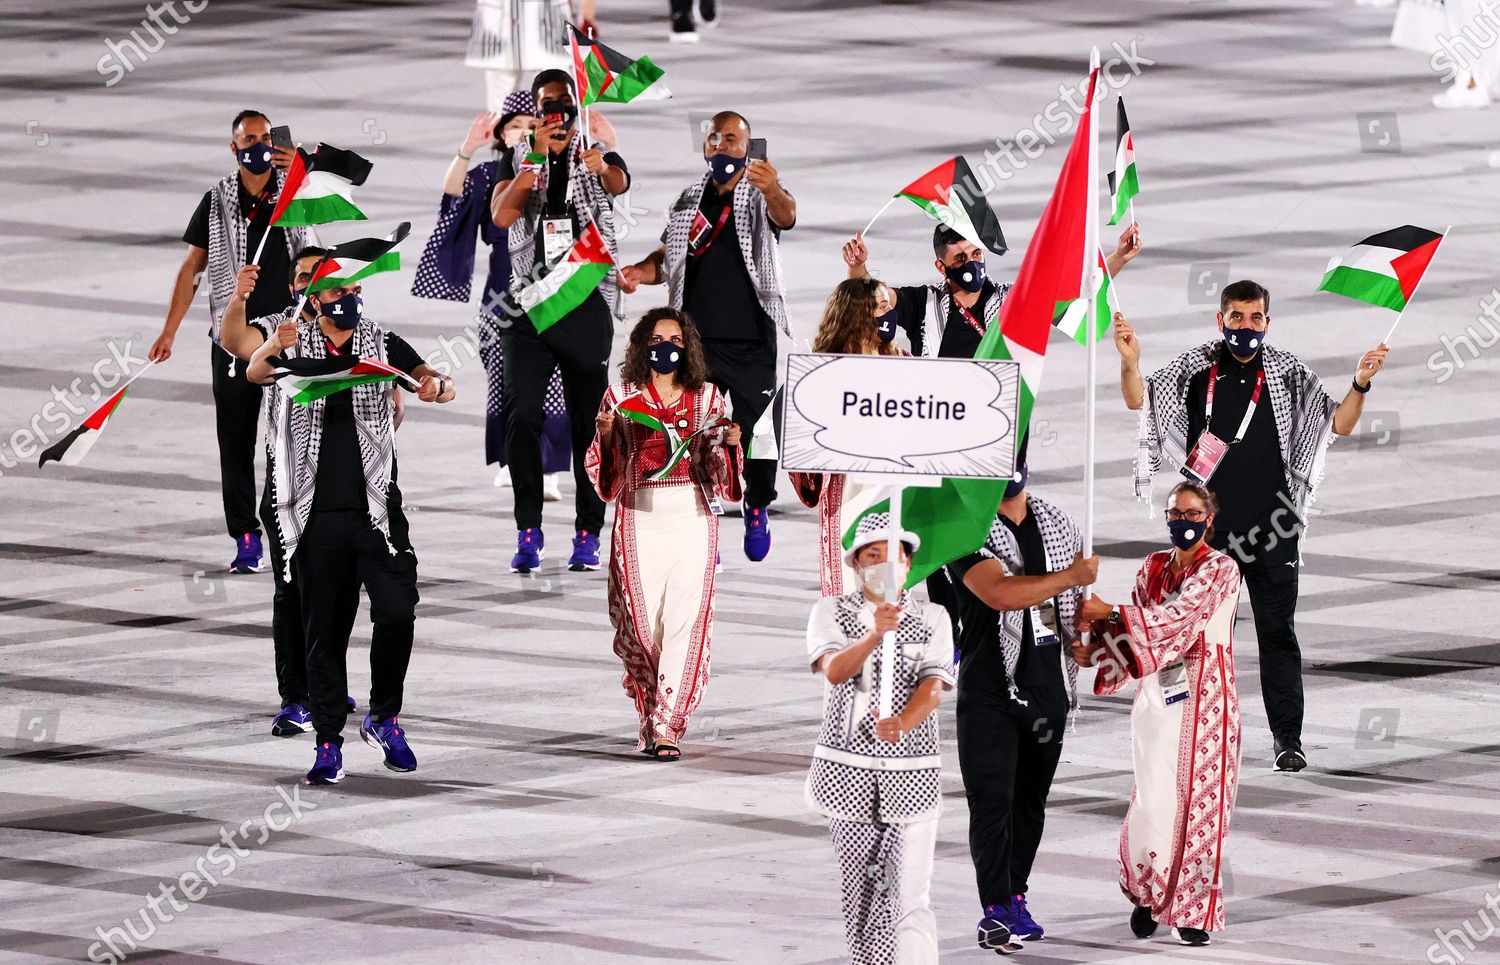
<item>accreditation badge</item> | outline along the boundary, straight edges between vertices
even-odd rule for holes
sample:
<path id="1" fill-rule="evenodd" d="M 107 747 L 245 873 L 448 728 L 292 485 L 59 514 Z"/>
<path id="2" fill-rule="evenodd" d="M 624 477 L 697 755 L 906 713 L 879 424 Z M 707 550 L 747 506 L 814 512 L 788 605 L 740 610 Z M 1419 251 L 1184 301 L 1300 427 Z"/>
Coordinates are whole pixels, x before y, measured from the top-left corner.
<path id="1" fill-rule="evenodd" d="M 1035 646 L 1046 646 L 1060 644 L 1060 636 L 1056 604 L 1054 599 L 1049 599 L 1029 610 Z"/>
<path id="2" fill-rule="evenodd" d="M 689 231 L 688 240 L 688 248 L 691 253 L 697 251 L 709 237 L 713 226 L 704 215 L 702 211 L 698 209 L 695 213 L 694 219 Z"/>
<path id="3" fill-rule="evenodd" d="M 1168 706 L 1187 698 L 1189 689 L 1185 664 L 1181 659 L 1174 663 L 1159 670 L 1157 674 L 1159 684 L 1162 689 L 1164 704 Z"/>
<path id="4" fill-rule="evenodd" d="M 1228 444 L 1209 431 L 1205 429 L 1189 454 L 1182 470 L 1183 475 L 1190 481 L 1200 485 L 1205 485 L 1221 463 L 1228 449 Z"/>
<path id="5" fill-rule="evenodd" d="M 543 258 L 547 265 L 554 265 L 570 252 L 574 243 L 572 218 L 547 218 L 542 220 L 540 228 L 543 239 Z"/>

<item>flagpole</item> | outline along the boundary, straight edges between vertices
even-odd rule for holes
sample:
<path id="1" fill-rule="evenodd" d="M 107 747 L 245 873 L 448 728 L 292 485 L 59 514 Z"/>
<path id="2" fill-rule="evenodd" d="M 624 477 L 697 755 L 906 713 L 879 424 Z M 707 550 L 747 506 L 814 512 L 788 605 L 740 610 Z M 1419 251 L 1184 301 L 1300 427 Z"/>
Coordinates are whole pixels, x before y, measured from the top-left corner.
<path id="1" fill-rule="evenodd" d="M 1084 444 L 1084 505 L 1082 531 L 1082 553 L 1085 558 L 1093 555 L 1095 428 L 1097 363 L 1097 300 L 1088 284 L 1084 290 L 1088 295 L 1086 303 L 1086 366 Z M 1098 238 L 1098 119 L 1095 101 L 1097 97 L 1097 72 L 1100 68 L 1099 48 L 1092 47 L 1090 65 L 1089 142 L 1088 187 L 1085 237 L 1084 241 L 1086 277 L 1091 282 L 1094 274 L 1092 261 L 1099 256 L 1101 250 Z M 1086 632 L 1083 638 L 1086 645 L 1089 637 Z"/>
<path id="2" fill-rule="evenodd" d="M 585 90 L 578 93 L 582 105 L 583 125 L 583 144 L 586 150 L 591 147 L 590 138 L 590 113 Z M 591 25 L 588 30 L 588 40 L 593 41 L 593 28 Z M 573 41 L 576 52 L 576 36 Z M 584 77 L 585 89 L 587 85 L 587 79 Z"/>
<path id="3" fill-rule="evenodd" d="M 1105 256 L 1101 247 L 1099 251 L 1100 260 L 1109 285 L 1109 292 L 1113 293 L 1115 302 L 1123 315 L 1123 305 L 1118 295 L 1117 285 L 1108 265 L 1108 258 Z M 1107 297 L 1106 303 L 1107 305 L 1109 300 Z"/>
<path id="4" fill-rule="evenodd" d="M 1439 240 L 1426 269 L 1415 285 L 1411 295 L 1406 301 L 1382 343 L 1388 347 L 1405 311 L 1414 299 L 1417 292 L 1430 271 L 1431 267 L 1442 244 L 1451 229 L 1451 224 L 1446 227 Z"/>
<path id="5" fill-rule="evenodd" d="M 901 528 L 902 488 L 899 484 L 894 486 L 890 497 L 889 524 L 887 543 L 887 565 L 888 569 L 885 601 L 890 604 L 898 603 L 903 581 L 901 577 L 899 564 L 902 547 L 900 536 Z M 880 676 L 878 698 L 879 718 L 884 719 L 892 717 L 894 698 L 893 685 L 896 663 L 896 631 L 884 632 L 881 643 Z"/>
<path id="6" fill-rule="evenodd" d="M 861 237 L 865 236 L 876 221 L 900 196 L 893 195 L 879 211 L 872 217 L 863 230 L 859 233 Z"/>

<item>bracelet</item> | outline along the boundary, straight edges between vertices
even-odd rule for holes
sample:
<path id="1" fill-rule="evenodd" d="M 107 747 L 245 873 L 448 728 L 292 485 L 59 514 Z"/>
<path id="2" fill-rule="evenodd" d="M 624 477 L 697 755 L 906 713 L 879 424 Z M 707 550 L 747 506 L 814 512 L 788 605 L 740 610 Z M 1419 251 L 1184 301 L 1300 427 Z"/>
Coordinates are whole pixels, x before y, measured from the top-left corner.
<path id="1" fill-rule="evenodd" d="M 1361 394 L 1365 394 L 1370 391 L 1371 385 L 1366 385 L 1361 387 L 1356 378 L 1352 380 L 1352 385 L 1355 391 Z"/>
<path id="2" fill-rule="evenodd" d="M 462 152 L 459 152 L 456 154 L 457 158 L 461 159 L 467 162 L 471 160 L 471 156 L 463 154 Z"/>

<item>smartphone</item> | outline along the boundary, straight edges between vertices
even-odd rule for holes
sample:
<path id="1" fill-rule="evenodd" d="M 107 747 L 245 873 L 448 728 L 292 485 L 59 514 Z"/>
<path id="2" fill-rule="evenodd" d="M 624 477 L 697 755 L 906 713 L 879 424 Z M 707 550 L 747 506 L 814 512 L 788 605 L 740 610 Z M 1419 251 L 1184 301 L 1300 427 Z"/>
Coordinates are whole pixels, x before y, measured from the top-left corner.
<path id="1" fill-rule="evenodd" d="M 751 160 L 767 160 L 767 152 L 766 139 L 762 138 L 751 138 L 749 142 L 747 153 L 747 157 Z"/>
<path id="2" fill-rule="evenodd" d="M 289 126 L 274 126 L 270 132 L 273 148 L 286 148 L 290 149 L 294 146 L 291 135 Z"/>

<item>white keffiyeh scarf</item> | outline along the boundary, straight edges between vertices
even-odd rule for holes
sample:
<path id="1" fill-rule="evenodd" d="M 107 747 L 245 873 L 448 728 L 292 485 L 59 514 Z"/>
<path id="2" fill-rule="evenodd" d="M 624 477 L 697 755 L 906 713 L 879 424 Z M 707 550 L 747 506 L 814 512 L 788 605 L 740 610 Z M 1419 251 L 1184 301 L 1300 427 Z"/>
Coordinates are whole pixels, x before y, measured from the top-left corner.
<path id="1" fill-rule="evenodd" d="M 588 171 L 580 160 L 583 151 L 581 139 L 576 135 L 569 147 L 569 183 L 567 196 L 576 214 L 580 233 L 591 222 L 597 225 L 612 258 L 618 263 L 618 251 L 615 232 L 613 200 L 603 186 L 599 176 Z M 547 188 L 546 181 L 547 169 L 545 165 L 533 191 L 529 195 L 518 219 L 509 229 L 508 240 L 512 264 L 510 291 L 515 296 L 536 280 L 537 236 L 545 216 Z M 615 275 L 612 271 L 598 287 L 613 314 L 618 310 L 619 294 Z M 529 142 L 523 140 L 511 150 L 516 172 L 520 170 L 522 160 L 530 150 Z"/>
<path id="2" fill-rule="evenodd" d="M 733 213 L 738 241 L 743 260 L 762 308 L 782 332 L 790 336 L 778 243 L 773 232 L 765 196 L 751 185 L 747 178 L 742 177 L 733 190 Z M 668 212 L 663 270 L 669 293 L 669 305 L 679 310 L 683 308 L 687 270 L 689 235 L 710 179 L 706 172 L 697 183 L 683 191 Z"/>
<path id="3" fill-rule="evenodd" d="M 947 282 L 928 285 L 928 308 L 922 323 L 922 354 L 926 357 L 937 357 L 940 351 L 942 339 L 952 308 L 952 296 Z M 980 312 L 975 316 L 981 319 L 986 328 L 996 323 L 1002 303 L 1011 287 L 1010 283 L 996 283 L 991 295 L 979 304 Z"/>
<path id="4" fill-rule="evenodd" d="M 1291 353 L 1266 343 L 1262 348 L 1265 384 L 1276 426 L 1290 498 L 1304 522 L 1323 474 L 1327 449 L 1333 438 L 1333 416 L 1338 404 L 1325 390 L 1316 374 Z M 1224 343 L 1216 338 L 1191 349 L 1145 379 L 1145 396 L 1139 419 L 1134 489 L 1138 498 L 1150 499 L 1152 476 L 1164 466 L 1175 469 L 1186 463 L 1189 420 L 1187 401 L 1192 377 L 1210 368 L 1219 359 Z"/>
<path id="5" fill-rule="evenodd" d="M 211 337 L 217 344 L 221 317 L 233 294 L 236 276 L 253 252 L 247 250 L 247 222 L 240 207 L 238 171 L 220 179 L 212 189 L 213 211 L 209 221 L 207 272 L 210 284 Z M 293 259 L 297 250 L 311 243 L 309 229 L 302 227 L 288 227 L 283 229 L 288 258 Z M 285 173 L 278 170 L 275 174 L 278 195 L 284 185 Z"/>
<path id="6" fill-rule="evenodd" d="M 286 579 L 291 580 L 291 561 L 311 516 L 327 399 L 319 399 L 306 406 L 293 402 L 274 382 L 270 391 L 268 420 L 275 420 L 276 428 L 268 442 L 275 447 L 272 453 L 272 498 L 284 551 Z M 391 551 L 387 498 L 395 457 L 391 386 L 384 382 L 354 386 L 352 402 L 371 524 L 384 536 Z M 386 361 L 384 330 L 367 318 L 362 318 L 344 349 L 355 356 Z M 326 340 L 316 320 L 299 322 L 295 355 L 317 359 L 327 358 Z"/>

